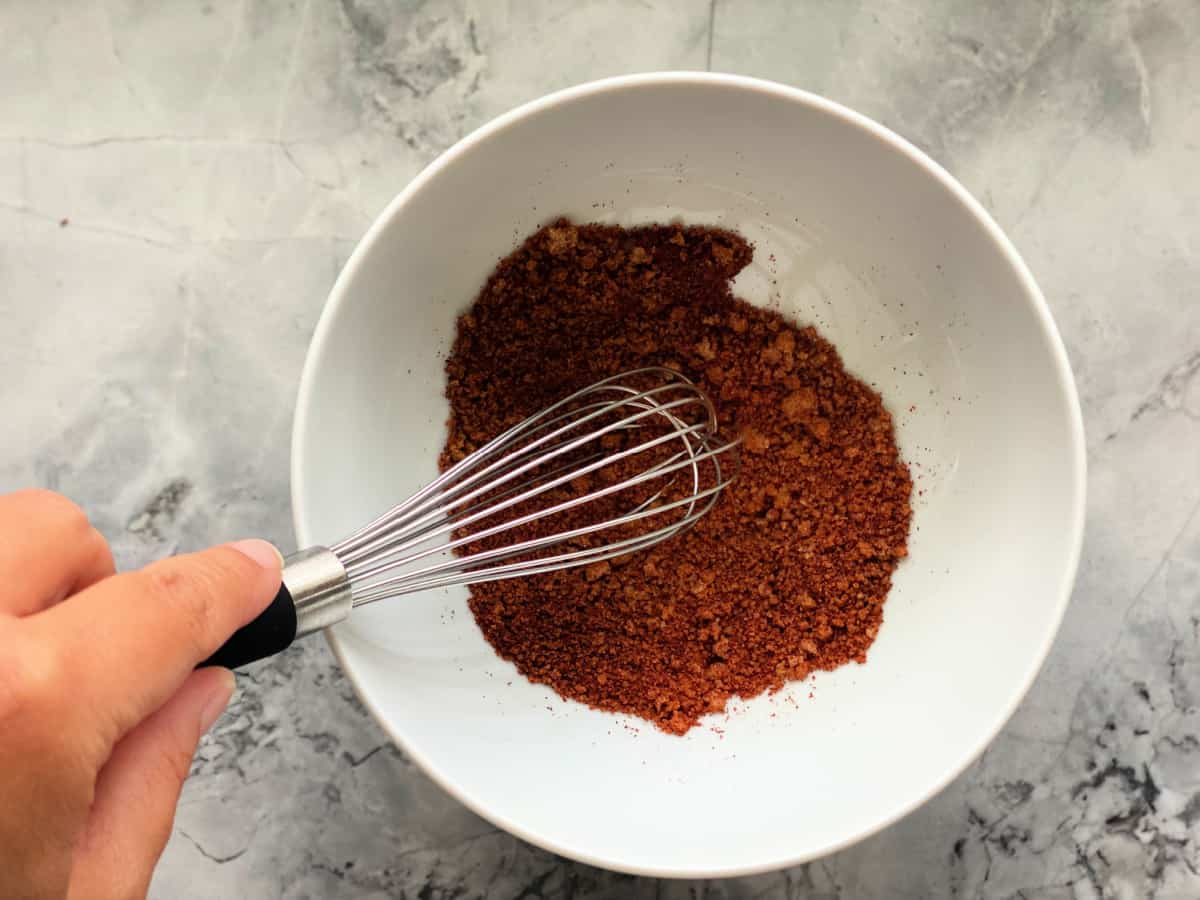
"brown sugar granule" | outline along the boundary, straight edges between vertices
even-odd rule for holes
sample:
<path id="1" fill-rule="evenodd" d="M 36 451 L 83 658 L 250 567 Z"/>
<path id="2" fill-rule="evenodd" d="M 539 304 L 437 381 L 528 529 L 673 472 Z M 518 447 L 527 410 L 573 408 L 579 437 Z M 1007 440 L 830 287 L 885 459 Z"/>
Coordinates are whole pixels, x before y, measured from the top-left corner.
<path id="1" fill-rule="evenodd" d="M 907 551 L 912 480 L 895 444 L 892 420 L 877 393 L 846 371 L 834 347 L 811 327 L 799 328 L 774 312 L 751 306 L 731 295 L 730 280 L 751 261 L 752 247 L 729 230 L 671 225 L 626 229 L 558 221 L 533 235 L 498 264 L 472 308 L 460 318 L 456 340 L 446 364 L 451 417 L 441 465 L 448 466 L 506 427 L 596 380 L 648 364 L 674 368 L 704 387 L 716 404 L 722 428 L 742 435 L 741 474 L 710 513 L 688 533 L 612 563 L 472 586 L 470 608 L 489 643 L 527 677 L 593 707 L 635 714 L 672 733 L 683 733 L 735 696 L 750 697 L 850 661 L 863 662 L 880 626 L 893 571 Z"/>

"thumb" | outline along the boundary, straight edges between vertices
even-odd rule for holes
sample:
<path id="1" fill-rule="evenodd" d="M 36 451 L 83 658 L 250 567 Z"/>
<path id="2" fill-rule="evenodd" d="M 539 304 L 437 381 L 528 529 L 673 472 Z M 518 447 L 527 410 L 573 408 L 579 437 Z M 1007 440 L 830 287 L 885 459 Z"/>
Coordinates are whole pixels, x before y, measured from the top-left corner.
<path id="1" fill-rule="evenodd" d="M 98 777 L 89 819 L 75 853 L 69 896 L 73 898 L 145 897 L 155 865 L 171 833 L 177 801 L 197 743 L 227 705 L 234 688 L 234 676 L 227 668 L 206 668 L 192 672 L 173 696 L 159 709 L 128 732 L 116 746 Z"/>

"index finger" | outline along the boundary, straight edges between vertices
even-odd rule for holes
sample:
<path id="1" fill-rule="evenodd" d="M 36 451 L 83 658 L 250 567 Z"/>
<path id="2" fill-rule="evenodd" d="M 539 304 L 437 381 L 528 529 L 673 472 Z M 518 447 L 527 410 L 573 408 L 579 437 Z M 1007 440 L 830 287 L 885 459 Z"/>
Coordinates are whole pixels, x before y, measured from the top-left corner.
<path id="1" fill-rule="evenodd" d="M 82 509 L 64 496 L 45 490 L 33 489 L 0 496 L 0 532 L 4 533 L 0 546 L 0 612 L 23 617 L 56 604 L 64 598 L 112 574 L 114 570 L 112 556 L 106 541 L 91 525 Z"/>
<path id="2" fill-rule="evenodd" d="M 54 607 L 25 620 L 51 651 L 56 673 L 71 695 L 73 708 L 98 717 L 97 725 L 112 732 L 107 735 L 112 744 L 161 705 L 175 692 L 198 663 L 215 651 L 232 633 L 260 613 L 275 595 L 281 583 L 280 556 L 273 546 L 264 541 L 245 541 L 159 561 L 141 570 L 110 577 Z"/>

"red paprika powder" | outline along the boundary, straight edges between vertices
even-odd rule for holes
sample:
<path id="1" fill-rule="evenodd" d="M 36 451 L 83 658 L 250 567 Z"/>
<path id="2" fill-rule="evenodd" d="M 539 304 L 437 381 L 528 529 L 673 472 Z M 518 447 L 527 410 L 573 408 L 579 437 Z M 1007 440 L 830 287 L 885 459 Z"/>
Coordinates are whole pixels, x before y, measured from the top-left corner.
<path id="1" fill-rule="evenodd" d="M 893 571 L 907 552 L 912 481 L 895 443 L 892 419 L 876 392 L 846 371 L 834 347 L 815 331 L 733 297 L 729 282 L 752 259 L 752 247 L 738 234 L 718 229 L 667 225 L 627 229 L 559 221 L 538 231 L 497 265 L 471 309 L 462 316 L 446 367 L 451 415 L 442 465 L 446 467 L 513 422 L 602 377 L 648 365 L 670 366 L 700 384 L 714 400 L 722 427 L 742 434 L 741 473 L 708 516 L 683 535 L 613 563 L 473 586 L 469 605 L 487 640 L 525 676 L 592 707 L 635 714 L 672 733 L 683 733 L 736 696 L 752 697 L 818 670 L 864 661 L 880 626 Z"/>

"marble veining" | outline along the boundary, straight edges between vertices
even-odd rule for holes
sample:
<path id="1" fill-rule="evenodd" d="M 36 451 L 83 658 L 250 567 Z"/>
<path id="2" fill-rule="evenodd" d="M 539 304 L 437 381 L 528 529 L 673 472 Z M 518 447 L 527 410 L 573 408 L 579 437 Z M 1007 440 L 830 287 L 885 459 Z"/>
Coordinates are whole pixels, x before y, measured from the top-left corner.
<path id="1" fill-rule="evenodd" d="M 12 2 L 0 6 L 0 364 L 4 434 L 0 490 L 35 483 L 66 491 L 88 508 L 125 566 L 222 539 L 257 533 L 291 547 L 287 460 L 292 401 L 308 337 L 330 284 L 371 217 L 431 158 L 469 130 L 518 103 L 567 84 L 622 72 L 674 68 L 737 71 L 797 84 L 859 108 L 926 148 L 981 198 L 1020 247 L 1054 309 L 1078 379 L 1088 431 L 1090 505 L 1084 557 L 1073 602 L 1054 650 L 1034 689 L 999 738 L 969 770 L 918 812 L 857 847 L 790 871 L 716 882 L 662 882 L 593 870 L 533 848 L 481 821 L 422 776 L 365 714 L 322 641 L 308 640 L 241 678 L 237 700 L 199 750 L 151 896 L 158 898 L 654 898 L 1087 900 L 1200 897 L 1200 216 L 1200 104 L 1200 6 L 1190 0 L 1018 0 L 1008 3 L 700 0 L 491 2 L 487 0 L 275 0 Z"/>

